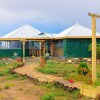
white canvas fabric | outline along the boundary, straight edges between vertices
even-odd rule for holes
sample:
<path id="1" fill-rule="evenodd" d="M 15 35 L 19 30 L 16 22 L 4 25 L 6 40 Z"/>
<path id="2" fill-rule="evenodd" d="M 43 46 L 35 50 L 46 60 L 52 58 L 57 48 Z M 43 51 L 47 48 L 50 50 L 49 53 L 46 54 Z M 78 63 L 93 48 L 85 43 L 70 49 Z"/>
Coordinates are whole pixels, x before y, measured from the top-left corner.
<path id="1" fill-rule="evenodd" d="M 30 38 L 34 37 L 40 33 L 42 33 L 31 26 L 29 25 L 25 25 L 23 26 L 22 27 L 15 30 L 10 33 L 9 33 L 6 35 L 1 38 Z"/>
<path id="2" fill-rule="evenodd" d="M 71 37 L 72 35 L 72 37 L 75 36 L 73 37 L 78 36 L 92 36 L 92 32 L 91 29 L 88 28 L 77 23 L 76 24 L 69 28 L 57 34 L 53 33 L 52 34 L 48 33 L 43 33 L 37 30 L 36 29 L 29 25 L 25 25 L 22 27 L 15 30 L 10 33 L 9 33 L 6 35 L 0 38 L 36 38 L 34 39 L 43 38 L 48 38 L 46 39 L 51 38 L 56 38 L 63 37 L 61 38 L 69 36 Z M 100 36 L 100 33 L 97 32 L 96 35 L 99 36 Z"/>
<path id="3" fill-rule="evenodd" d="M 2 37 L 3 38 L 52 38 L 52 35 L 48 33 L 42 33 L 31 26 L 29 25 L 24 25 L 24 26 L 13 31 Z"/>
<path id="4" fill-rule="evenodd" d="M 92 36 L 92 30 L 88 28 L 77 23 L 76 24 L 69 28 L 59 33 L 56 37 L 61 37 L 70 36 L 74 37 L 72 36 Z M 100 36 L 100 33 L 97 32 L 96 35 L 99 36 Z"/>

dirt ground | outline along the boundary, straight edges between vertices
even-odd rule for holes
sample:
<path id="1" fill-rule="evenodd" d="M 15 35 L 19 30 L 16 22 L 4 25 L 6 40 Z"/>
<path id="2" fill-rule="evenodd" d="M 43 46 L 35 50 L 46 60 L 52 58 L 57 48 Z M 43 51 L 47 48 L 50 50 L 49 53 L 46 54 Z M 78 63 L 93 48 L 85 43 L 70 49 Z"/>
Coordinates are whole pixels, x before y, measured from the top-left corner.
<path id="1" fill-rule="evenodd" d="M 46 91 L 42 88 L 40 87 L 42 86 L 35 85 L 34 82 L 32 82 L 29 80 L 28 79 L 22 80 L 21 77 L 14 79 L 9 79 L 11 80 L 6 79 L 10 76 L 0 76 L 0 100 L 40 100 L 41 96 L 46 92 L 43 91 Z M 31 59 L 26 59 L 26 64 L 24 65 L 30 65 L 30 61 L 32 65 L 37 64 L 39 62 L 39 58 L 35 59 L 35 61 L 32 57 Z M 9 88 L 7 89 L 6 90 L 6 85 L 9 85 Z M 8 59 L 7 62 L 9 62 Z"/>
<path id="2" fill-rule="evenodd" d="M 25 80 L 21 80 L 20 78 L 13 80 L 6 80 L 6 77 L 0 77 L 0 86 L 2 90 L 0 92 L 0 100 L 40 100 L 40 97 L 44 94 L 43 90 L 44 91 L 42 88 L 37 85 L 36 85 L 32 82 L 27 79 Z M 8 84 L 9 84 L 9 89 L 5 89 L 5 85 Z"/>
<path id="3" fill-rule="evenodd" d="M 41 100 L 41 97 L 47 93 L 50 93 L 57 94 L 57 96 L 55 100 L 86 100 L 90 100 L 89 98 L 85 97 L 85 99 L 83 97 L 81 98 L 76 98 L 78 99 L 74 98 L 76 97 L 76 94 L 73 94 L 73 95 L 67 92 L 64 91 L 64 90 L 57 88 L 56 90 L 53 86 L 52 89 L 49 85 L 49 88 L 45 88 L 41 85 L 39 85 L 33 84 L 35 83 L 30 80 L 26 79 L 23 80 L 21 76 L 17 77 L 19 78 L 9 79 L 9 77 L 13 75 L 10 74 L 8 74 L 1 76 L 0 74 L 0 100 Z M 35 66 L 38 66 L 39 62 L 39 58 L 33 59 L 35 58 L 30 58 L 32 59 L 26 59 L 26 61 L 25 65 L 28 66 L 33 66 L 33 70 Z M 2 67 L 1 65 L 0 71 L 5 69 L 7 67 Z M 27 67 L 28 69 L 30 68 L 28 67 Z"/>

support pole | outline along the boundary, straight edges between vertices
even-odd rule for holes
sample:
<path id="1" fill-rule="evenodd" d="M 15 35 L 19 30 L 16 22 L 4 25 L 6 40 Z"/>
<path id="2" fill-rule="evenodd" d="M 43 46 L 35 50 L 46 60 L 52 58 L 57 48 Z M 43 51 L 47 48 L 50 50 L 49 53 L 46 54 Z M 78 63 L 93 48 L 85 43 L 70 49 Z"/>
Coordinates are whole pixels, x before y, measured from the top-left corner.
<path id="1" fill-rule="evenodd" d="M 96 17 L 94 16 L 92 16 L 92 82 L 95 83 L 96 81 Z"/>
<path id="2" fill-rule="evenodd" d="M 44 40 L 37 42 L 40 44 L 40 48 L 39 53 L 40 51 L 40 58 L 42 55 L 42 51 L 41 53 L 42 46 L 42 42 L 43 44 Z"/>
<path id="3" fill-rule="evenodd" d="M 41 47 L 42 49 L 41 45 L 42 47 L 42 42 L 39 42 L 40 46 L 40 58 L 42 56 L 41 53 Z"/>
<path id="4" fill-rule="evenodd" d="M 22 41 L 23 47 L 23 63 L 25 63 L 25 42 L 27 41 Z"/>
<path id="5" fill-rule="evenodd" d="M 51 56 L 53 56 L 54 52 L 54 44 L 51 40 L 51 47 L 50 48 Z"/>
<path id="6" fill-rule="evenodd" d="M 43 44 L 43 49 L 44 55 L 45 57 L 45 52 L 46 50 L 45 45 L 45 41 Z"/>

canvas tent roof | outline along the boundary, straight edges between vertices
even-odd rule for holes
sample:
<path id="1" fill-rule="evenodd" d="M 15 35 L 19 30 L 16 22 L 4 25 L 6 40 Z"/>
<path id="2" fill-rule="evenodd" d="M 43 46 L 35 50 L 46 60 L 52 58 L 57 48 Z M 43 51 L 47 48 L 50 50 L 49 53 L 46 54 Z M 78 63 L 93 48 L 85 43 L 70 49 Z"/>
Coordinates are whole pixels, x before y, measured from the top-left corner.
<path id="1" fill-rule="evenodd" d="M 71 37 L 69 38 L 74 37 L 75 38 L 76 37 L 80 38 L 81 36 L 83 39 L 85 35 L 85 37 L 92 36 L 92 32 L 91 29 L 88 28 L 77 23 L 76 24 L 69 28 L 57 34 L 53 33 L 51 34 L 47 33 L 43 33 L 37 30 L 31 26 L 29 25 L 25 25 L 13 31 L 2 37 L 3 38 L 9 38 L 7 39 L 12 38 L 19 38 L 17 39 L 23 38 L 30 39 L 28 38 L 37 39 L 55 39 L 53 38 L 58 39 L 56 38 L 60 39 L 58 38 L 62 39 L 67 37 Z M 100 33 L 97 32 L 96 35 L 100 37 Z"/>
<path id="2" fill-rule="evenodd" d="M 9 33 L 2 37 L 3 38 L 52 38 L 52 35 L 51 35 L 47 33 L 40 34 L 42 33 L 31 26 L 29 25 L 25 25 Z"/>
<path id="3" fill-rule="evenodd" d="M 82 36 L 92 36 L 92 30 L 88 28 L 77 23 L 76 24 L 69 28 L 59 33 L 56 37 L 68 37 L 66 36 L 71 37 L 72 37 L 79 36 L 77 37 Z M 97 32 L 96 35 L 99 36 L 100 36 L 100 33 Z"/>

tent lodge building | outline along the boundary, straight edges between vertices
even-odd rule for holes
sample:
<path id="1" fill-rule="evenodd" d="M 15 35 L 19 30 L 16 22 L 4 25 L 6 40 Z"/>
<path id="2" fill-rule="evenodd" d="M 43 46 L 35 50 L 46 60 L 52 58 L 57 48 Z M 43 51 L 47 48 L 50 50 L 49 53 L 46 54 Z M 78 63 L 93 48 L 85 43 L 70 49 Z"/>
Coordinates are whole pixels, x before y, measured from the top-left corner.
<path id="1" fill-rule="evenodd" d="M 15 52 L 20 56 L 22 57 L 24 56 L 28 57 L 33 55 L 38 56 L 45 56 L 46 50 L 48 50 L 50 56 L 53 57 L 73 58 L 86 58 L 91 57 L 91 53 L 88 49 L 89 45 L 92 43 L 91 37 L 92 39 L 92 33 L 91 29 L 89 29 L 77 23 L 76 24 L 60 33 L 56 34 L 43 33 L 28 25 L 26 25 L 12 32 L 7 34 L 4 36 L 0 38 L 1 43 L 0 50 L 0 58 L 5 57 L 9 57 L 13 56 Z M 100 43 L 100 33 L 97 32 L 96 34 L 97 42 L 98 43 Z M 24 54 L 25 52 L 25 56 Z"/>

